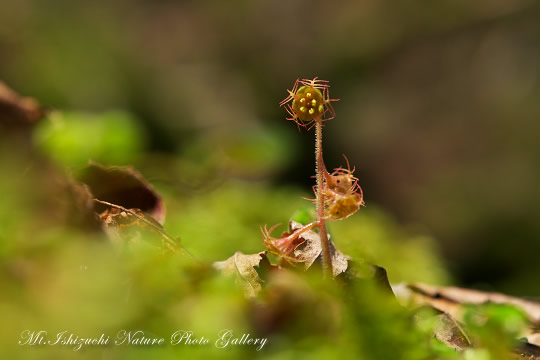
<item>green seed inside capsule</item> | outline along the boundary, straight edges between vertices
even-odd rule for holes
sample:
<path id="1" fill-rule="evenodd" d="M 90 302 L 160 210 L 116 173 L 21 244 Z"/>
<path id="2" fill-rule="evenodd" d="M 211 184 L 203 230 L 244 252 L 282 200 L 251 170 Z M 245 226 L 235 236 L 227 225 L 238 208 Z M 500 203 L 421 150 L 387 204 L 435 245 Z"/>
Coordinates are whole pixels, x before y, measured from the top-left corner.
<path id="1" fill-rule="evenodd" d="M 321 113 L 323 112 L 324 108 L 324 107 L 321 103 L 318 108 L 318 112 Z"/>
<path id="2" fill-rule="evenodd" d="M 306 108 L 305 106 L 301 106 L 299 110 L 304 113 L 305 113 L 307 109 Z"/>
<path id="3" fill-rule="evenodd" d="M 317 104 L 317 101 L 314 99 L 312 99 L 311 104 L 314 108 Z"/>
<path id="4" fill-rule="evenodd" d="M 315 111 L 314 108 L 310 108 L 308 112 L 309 112 L 310 115 L 313 115 Z"/>

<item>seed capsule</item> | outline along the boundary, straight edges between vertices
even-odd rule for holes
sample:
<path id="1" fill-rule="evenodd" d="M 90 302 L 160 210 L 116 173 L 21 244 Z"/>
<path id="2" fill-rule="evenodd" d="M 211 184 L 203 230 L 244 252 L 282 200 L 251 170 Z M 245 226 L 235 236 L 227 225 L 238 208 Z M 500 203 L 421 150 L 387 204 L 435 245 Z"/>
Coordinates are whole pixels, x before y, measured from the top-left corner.
<path id="1" fill-rule="evenodd" d="M 335 114 L 331 104 L 331 102 L 338 100 L 329 98 L 329 85 L 327 81 L 316 79 L 307 79 L 297 80 L 292 89 L 288 90 L 289 96 L 280 103 L 281 106 L 285 106 L 287 111 L 290 116 L 286 119 L 293 121 L 298 125 L 309 128 L 317 122 L 332 119 Z"/>

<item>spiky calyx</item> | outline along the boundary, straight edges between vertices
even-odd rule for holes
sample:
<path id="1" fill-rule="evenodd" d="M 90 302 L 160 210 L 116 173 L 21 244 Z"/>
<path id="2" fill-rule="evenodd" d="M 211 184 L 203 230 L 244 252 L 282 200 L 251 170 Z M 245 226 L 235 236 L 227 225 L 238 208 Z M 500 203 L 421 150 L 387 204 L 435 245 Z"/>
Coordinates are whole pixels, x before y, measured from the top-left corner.
<path id="1" fill-rule="evenodd" d="M 324 180 L 322 190 L 324 197 L 324 206 L 325 218 L 331 221 L 338 221 L 347 218 L 357 212 L 361 206 L 365 206 L 362 189 L 358 183 L 358 179 L 353 174 L 355 169 L 350 169 L 348 159 L 344 156 L 347 163 L 347 170 L 341 167 L 336 169 L 330 174 L 325 170 L 324 173 Z"/>
<path id="2" fill-rule="evenodd" d="M 280 238 L 275 238 L 271 236 L 272 231 L 280 224 L 277 224 L 267 229 L 266 225 L 260 228 L 263 235 L 263 242 L 270 252 L 275 254 L 281 257 L 287 261 L 293 263 L 297 262 L 294 253 L 295 248 L 306 240 L 300 236 L 306 232 L 309 231 L 317 226 L 318 222 L 313 222 L 306 225 L 298 227 L 299 228 L 293 230 L 292 223 L 289 226 L 289 232 L 284 232 Z"/>
<path id="3" fill-rule="evenodd" d="M 299 126 L 307 127 L 309 129 L 316 123 L 332 119 L 335 115 L 331 102 L 339 100 L 337 99 L 330 99 L 329 94 L 329 85 L 327 80 L 320 80 L 316 77 L 313 79 L 297 79 L 292 89 L 288 90 L 289 96 L 282 101 L 279 106 L 285 106 L 290 117 L 286 119 L 294 122 Z"/>

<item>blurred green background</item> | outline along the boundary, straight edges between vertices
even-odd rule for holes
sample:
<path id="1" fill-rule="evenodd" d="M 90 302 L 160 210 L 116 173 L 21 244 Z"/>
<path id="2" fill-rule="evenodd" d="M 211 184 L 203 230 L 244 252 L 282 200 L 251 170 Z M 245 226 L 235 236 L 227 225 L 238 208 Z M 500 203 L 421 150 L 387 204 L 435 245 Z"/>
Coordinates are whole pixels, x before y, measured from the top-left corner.
<path id="1" fill-rule="evenodd" d="M 180 236 L 188 249 L 208 262 L 222 260 L 236 251 L 255 252 L 262 250 L 258 225 L 285 223 L 294 212 L 310 205 L 299 197 L 310 197 L 314 170 L 313 133 L 298 132 L 278 104 L 297 77 L 318 77 L 332 81 L 331 96 L 342 100 L 334 105 L 337 115 L 324 129 L 325 160 L 329 168 L 345 165 L 341 154 L 346 154 L 362 185 L 367 206 L 352 218 L 330 227 L 335 242 L 344 252 L 387 267 L 391 281 L 424 281 L 453 284 L 531 296 L 540 296 L 540 208 L 540 141 L 540 101 L 540 5 L 527 0 L 467 1 L 225 1 L 119 0 L 114 2 L 21 0 L 0 2 L 0 79 L 23 95 L 31 96 L 56 111 L 34 131 L 33 141 L 40 151 L 61 167 L 76 172 L 91 158 L 107 164 L 136 166 L 164 197 L 169 214 L 165 226 L 172 235 Z M 4 235 L 19 231 L 29 213 L 21 209 L 21 203 L 31 208 L 35 198 L 18 197 L 16 192 L 1 199 L 2 212 L 12 220 L 3 224 Z M 11 179 L 11 173 L 21 172 L 9 149 L 3 149 L 2 186 L 22 186 Z M 5 257 L 18 253 L 6 241 L 1 247 Z M 11 216 L 13 207 L 20 210 L 20 223 Z"/>

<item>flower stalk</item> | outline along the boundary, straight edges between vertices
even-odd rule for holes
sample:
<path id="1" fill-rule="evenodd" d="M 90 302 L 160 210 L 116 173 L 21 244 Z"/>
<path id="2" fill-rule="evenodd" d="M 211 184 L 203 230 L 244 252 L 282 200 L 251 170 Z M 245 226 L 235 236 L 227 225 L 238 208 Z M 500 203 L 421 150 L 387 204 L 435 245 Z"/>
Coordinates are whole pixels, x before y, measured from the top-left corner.
<path id="1" fill-rule="evenodd" d="M 324 183 L 324 174 L 326 170 L 323 158 L 322 139 L 322 122 L 320 118 L 316 120 L 316 147 L 316 177 L 317 185 L 316 202 L 318 226 L 321 242 L 323 266 L 323 270 L 326 276 L 333 277 L 333 269 L 329 242 L 325 218 L 325 206 Z"/>
<path id="2" fill-rule="evenodd" d="M 316 221 L 297 229 L 291 228 L 290 232 L 283 234 L 281 238 L 273 238 L 270 234 L 275 227 L 261 229 L 263 234 L 263 242 L 268 249 L 294 265 L 305 260 L 297 249 L 306 240 L 302 238 L 302 234 L 312 228 L 317 227 L 319 236 L 323 270 L 326 277 L 331 278 L 343 271 L 333 265 L 333 254 L 331 249 L 335 249 L 329 239 L 326 222 L 342 220 L 357 212 L 360 207 L 364 206 L 363 193 L 346 157 L 347 169 L 340 167 L 328 174 L 323 158 L 322 135 L 323 122 L 335 118 L 335 113 L 331 103 L 339 99 L 330 99 L 328 81 L 315 78 L 313 79 L 297 79 L 292 89 L 288 90 L 288 96 L 279 105 L 284 106 L 289 115 L 287 119 L 296 123 L 299 129 L 303 126 L 309 130 L 315 126 L 315 152 L 316 176 L 315 197 L 313 201 L 316 207 Z"/>

